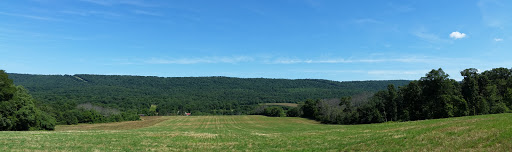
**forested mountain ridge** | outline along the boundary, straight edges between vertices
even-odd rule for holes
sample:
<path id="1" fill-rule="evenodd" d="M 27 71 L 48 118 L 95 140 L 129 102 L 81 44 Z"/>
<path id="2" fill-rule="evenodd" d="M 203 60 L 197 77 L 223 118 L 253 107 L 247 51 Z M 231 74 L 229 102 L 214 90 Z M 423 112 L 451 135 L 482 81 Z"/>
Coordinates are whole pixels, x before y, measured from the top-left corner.
<path id="1" fill-rule="evenodd" d="M 97 75 L 80 74 L 76 75 L 42 75 L 16 74 L 10 73 L 9 78 L 13 79 L 15 84 L 25 86 L 40 104 L 52 105 L 50 107 L 57 107 L 65 105 L 72 107 L 82 103 L 90 103 L 119 109 L 124 111 L 135 110 L 139 113 L 149 113 L 148 109 L 153 104 L 158 106 L 157 111 L 160 115 L 174 114 L 181 110 L 198 113 L 217 114 L 245 114 L 252 109 L 252 106 L 261 103 L 285 102 L 292 103 L 300 102 L 306 99 L 315 99 L 336 98 L 354 95 L 365 92 L 374 92 L 385 89 L 388 84 L 401 86 L 410 82 L 406 80 L 374 81 L 355 81 L 343 82 L 314 79 L 299 79 L 295 80 L 283 79 L 249 78 L 215 77 L 165 77 L 143 76 Z"/>

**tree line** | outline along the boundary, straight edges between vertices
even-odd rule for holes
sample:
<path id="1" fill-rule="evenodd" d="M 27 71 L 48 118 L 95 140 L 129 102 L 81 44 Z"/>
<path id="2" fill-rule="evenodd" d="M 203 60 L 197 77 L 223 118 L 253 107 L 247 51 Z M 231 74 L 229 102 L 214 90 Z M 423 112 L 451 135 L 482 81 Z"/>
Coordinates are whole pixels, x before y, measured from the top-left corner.
<path id="1" fill-rule="evenodd" d="M 16 84 L 25 86 L 31 93 L 41 107 L 47 107 L 42 109 L 56 118 L 58 123 L 62 124 L 66 120 L 63 116 L 65 111 L 72 111 L 66 113 L 77 113 L 73 110 L 81 111 L 75 107 L 86 102 L 94 105 L 113 109 L 132 114 L 157 115 L 181 115 L 185 112 L 190 112 L 194 115 L 236 115 L 247 114 L 261 103 L 296 103 L 309 98 L 335 98 L 343 96 L 350 96 L 364 92 L 375 92 L 385 88 L 387 84 L 404 85 L 410 81 L 404 80 L 382 81 L 356 81 L 342 82 L 326 80 L 308 79 L 300 79 L 296 80 L 284 79 L 213 77 L 164 77 L 142 76 L 96 75 L 81 74 L 77 75 L 45 75 L 9 74 Z M 152 109 L 153 104 L 156 108 Z"/>
<path id="2" fill-rule="evenodd" d="M 28 90 L 19 85 L 15 85 L 4 70 L 0 70 L 0 131 L 14 131 L 37 130 L 54 130 L 56 124 L 67 124 L 90 123 L 113 122 L 133 120 L 140 120 L 139 116 L 134 112 L 130 113 L 125 112 L 112 114 L 101 114 L 100 111 L 92 109 L 82 108 L 73 104 L 73 102 L 66 102 L 55 104 L 37 104 L 38 102 L 30 95 Z"/>
<path id="3" fill-rule="evenodd" d="M 377 92 L 364 103 L 358 106 L 354 106 L 351 97 L 344 97 L 339 100 L 332 101 L 326 100 L 306 100 L 296 115 L 321 121 L 322 123 L 345 124 L 354 124 L 377 123 L 389 121 L 405 121 L 456 117 L 473 115 L 492 114 L 509 112 L 512 107 L 512 70 L 505 68 L 496 68 L 479 73 L 477 69 L 472 68 L 466 69 L 460 72 L 463 77 L 463 81 L 459 82 L 449 78 L 449 76 L 440 68 L 436 70 L 434 69 L 418 80 L 412 81 L 408 84 L 397 88 L 392 84 L 388 85 L 386 89 Z"/>

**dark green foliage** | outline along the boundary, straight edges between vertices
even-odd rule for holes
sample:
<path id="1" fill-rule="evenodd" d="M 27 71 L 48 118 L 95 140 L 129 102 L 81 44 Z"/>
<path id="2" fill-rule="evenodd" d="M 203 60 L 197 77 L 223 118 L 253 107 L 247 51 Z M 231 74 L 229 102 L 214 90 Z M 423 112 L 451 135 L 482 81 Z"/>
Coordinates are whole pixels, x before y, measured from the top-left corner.
<path id="1" fill-rule="evenodd" d="M 359 107 L 357 112 L 359 115 L 359 121 L 353 122 L 356 123 L 364 123 L 362 124 L 371 123 L 380 123 L 385 121 L 385 117 L 383 116 L 379 110 L 379 103 L 377 103 L 374 101 L 370 101 L 370 102 L 360 107 Z"/>
<path id="2" fill-rule="evenodd" d="M 25 130 L 53 130 L 56 123 L 54 118 L 41 111 L 35 106 L 32 96 L 29 95 L 27 90 L 20 86 L 15 86 L 4 71 L 0 69 L 0 130 L 24 131 Z"/>
<path id="3" fill-rule="evenodd" d="M 278 117 L 284 117 L 285 115 L 284 111 L 282 107 L 267 107 L 269 108 L 265 108 L 264 113 L 265 116 Z"/>
<path id="4" fill-rule="evenodd" d="M 289 117 L 297 117 L 301 116 L 300 109 L 297 107 L 295 107 L 290 109 L 286 112 L 286 116 Z"/>
<path id="5" fill-rule="evenodd" d="M 304 104 L 301 108 L 301 110 L 303 114 L 302 116 L 306 118 L 315 118 L 318 113 L 319 110 L 318 106 L 318 102 L 319 104 L 320 100 L 315 100 L 307 99 Z"/>
<path id="6" fill-rule="evenodd" d="M 185 112 L 192 112 L 196 115 L 206 114 L 223 115 L 231 115 L 248 114 L 261 103 L 296 103 L 311 98 L 317 98 L 324 99 L 355 95 L 364 92 L 374 92 L 384 88 L 390 83 L 400 86 L 409 82 L 404 80 L 390 81 L 363 81 L 341 82 L 325 80 L 306 79 L 298 80 L 253 78 L 247 79 L 223 77 L 179 77 L 171 78 L 136 76 L 77 75 L 40 75 L 10 74 L 16 83 L 26 86 L 42 107 L 50 107 L 43 109 L 58 119 L 59 124 L 73 123 L 66 120 L 61 112 L 75 109 L 79 104 L 89 103 L 98 106 L 126 111 L 132 111 L 136 114 L 155 115 L 181 115 Z M 151 108 L 151 105 L 156 105 L 156 109 Z"/>
<path id="7" fill-rule="evenodd" d="M 497 102 L 499 103 L 495 103 L 491 108 L 491 113 L 495 114 L 499 113 L 503 113 L 508 112 L 510 111 L 508 107 L 502 102 Z"/>
<path id="8" fill-rule="evenodd" d="M 13 80 L 9 79 L 7 74 L 6 74 L 4 70 L 0 70 L 0 101 L 7 101 L 11 99 L 16 91 L 16 88 L 14 87 Z"/>
<path id="9" fill-rule="evenodd" d="M 387 95 L 385 97 L 385 104 L 384 102 L 385 107 L 386 111 L 385 109 L 384 115 L 386 116 L 386 120 L 395 121 L 397 120 L 397 116 L 398 112 L 397 108 L 397 96 L 398 98 L 397 92 L 394 86 L 395 85 L 389 84 L 391 85 L 388 85 Z"/>
<path id="10" fill-rule="evenodd" d="M 477 100 L 475 111 L 476 114 L 488 114 L 490 110 L 488 102 L 482 97 L 479 97 Z"/>
<path id="11" fill-rule="evenodd" d="M 343 111 L 348 113 L 352 112 L 351 97 L 349 96 L 345 96 L 347 97 L 342 97 L 340 101 L 340 105 L 339 103 L 340 106 L 344 106 Z"/>
<path id="12" fill-rule="evenodd" d="M 486 71 L 481 74 L 474 68 L 470 68 L 460 72 L 464 78 L 462 82 L 457 82 L 449 77 L 442 69 L 433 70 L 428 73 L 418 81 L 411 81 L 408 85 L 399 87 L 398 92 L 393 85 L 389 85 L 387 90 L 378 91 L 372 98 L 368 99 L 366 103 L 355 107 L 351 107 L 350 110 L 343 109 L 342 105 L 351 105 L 347 101 L 351 98 L 343 98 L 340 107 L 330 108 L 324 108 L 333 106 L 327 101 L 323 100 L 315 102 L 308 100 L 302 108 L 311 110 L 304 111 L 304 115 L 310 118 L 314 118 L 324 123 L 354 124 L 361 123 L 377 123 L 387 121 L 403 121 L 455 117 L 493 113 L 499 113 L 510 112 L 510 105 L 512 105 L 512 75 L 509 69 L 502 68 L 498 68 Z M 344 110 L 335 110 L 336 108 Z"/>
<path id="13" fill-rule="evenodd" d="M 33 128 L 33 130 L 37 130 L 41 129 L 46 130 L 54 130 L 55 128 L 56 123 L 56 119 L 55 118 L 50 116 L 46 113 L 41 111 L 36 115 L 36 119 L 37 123 L 36 124 L 41 128 Z"/>
<path id="14" fill-rule="evenodd" d="M 450 100 L 451 105 L 453 105 L 453 108 L 451 114 L 456 117 L 465 116 L 469 115 L 469 110 L 468 103 L 464 99 L 459 96 L 448 96 L 450 97 L 449 101 Z"/>
<path id="15" fill-rule="evenodd" d="M 63 124 L 71 125 L 76 124 L 78 124 L 79 120 L 79 118 L 82 119 L 84 118 L 82 117 L 80 112 L 77 110 L 69 110 L 63 113 Z"/>

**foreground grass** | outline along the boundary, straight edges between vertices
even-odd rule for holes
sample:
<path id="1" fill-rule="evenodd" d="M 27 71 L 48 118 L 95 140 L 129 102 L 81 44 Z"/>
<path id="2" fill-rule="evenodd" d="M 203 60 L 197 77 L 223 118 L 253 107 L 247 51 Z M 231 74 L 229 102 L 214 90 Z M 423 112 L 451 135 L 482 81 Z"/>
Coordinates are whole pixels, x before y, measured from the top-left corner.
<path id="1" fill-rule="evenodd" d="M 143 121 L 69 126 L 58 126 L 56 131 L 0 132 L 0 151 L 344 151 L 348 150 L 365 151 L 504 151 L 512 150 L 512 114 L 498 114 L 422 121 L 360 125 L 330 125 L 320 124 L 314 121 L 300 118 L 281 118 L 258 116 L 211 116 L 169 117 L 145 117 Z"/>

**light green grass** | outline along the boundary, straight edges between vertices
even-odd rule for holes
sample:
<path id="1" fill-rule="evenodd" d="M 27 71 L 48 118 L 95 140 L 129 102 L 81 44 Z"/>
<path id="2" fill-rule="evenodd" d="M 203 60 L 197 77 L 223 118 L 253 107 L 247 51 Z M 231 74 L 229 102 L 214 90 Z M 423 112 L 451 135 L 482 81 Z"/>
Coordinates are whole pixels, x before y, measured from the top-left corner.
<path id="1" fill-rule="evenodd" d="M 352 151 L 491 151 L 508 151 L 512 149 L 512 114 L 500 114 L 443 119 L 407 122 L 360 125 L 331 125 L 319 124 L 314 121 L 301 118 L 286 118 L 255 116 L 194 116 L 186 117 L 182 116 L 157 118 L 162 122 L 147 127 L 143 125 L 139 129 L 117 130 L 112 130 L 112 126 L 125 125 L 135 125 L 131 123 L 123 123 L 111 125 L 109 130 L 96 130 L 99 128 L 84 125 L 83 129 L 75 127 L 59 126 L 57 131 L 0 132 L 0 151 Z"/>
<path id="2" fill-rule="evenodd" d="M 264 104 L 259 104 L 262 105 L 273 106 L 273 105 L 277 106 L 281 106 L 294 107 L 298 107 L 298 104 L 294 103 L 262 103 Z"/>

